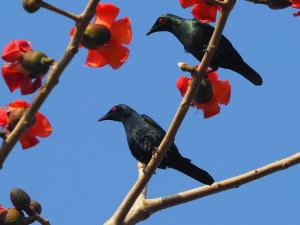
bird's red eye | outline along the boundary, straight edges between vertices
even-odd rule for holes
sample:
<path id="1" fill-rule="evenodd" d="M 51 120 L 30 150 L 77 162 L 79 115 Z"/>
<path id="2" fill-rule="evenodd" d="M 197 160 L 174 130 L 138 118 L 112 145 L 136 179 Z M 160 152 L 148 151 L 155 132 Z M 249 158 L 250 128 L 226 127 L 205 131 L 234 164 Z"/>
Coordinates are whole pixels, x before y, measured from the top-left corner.
<path id="1" fill-rule="evenodd" d="M 111 111 L 114 112 L 118 109 L 116 106 L 112 108 Z"/>
<path id="2" fill-rule="evenodd" d="M 165 19 L 163 18 L 159 18 L 158 22 L 160 23 L 160 24 L 165 22 Z"/>

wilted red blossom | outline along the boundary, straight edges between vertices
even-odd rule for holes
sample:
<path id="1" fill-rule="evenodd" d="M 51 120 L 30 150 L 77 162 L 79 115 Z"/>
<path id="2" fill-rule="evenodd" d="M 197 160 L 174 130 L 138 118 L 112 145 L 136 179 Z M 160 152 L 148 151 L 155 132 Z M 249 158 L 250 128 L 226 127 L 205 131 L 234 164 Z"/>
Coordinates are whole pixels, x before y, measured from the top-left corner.
<path id="1" fill-rule="evenodd" d="M 19 88 L 20 88 L 22 95 L 30 94 L 36 91 L 41 85 L 41 77 L 39 76 L 33 81 L 30 76 L 30 72 L 20 65 L 20 57 L 24 52 L 32 51 L 32 47 L 30 42 L 23 40 L 14 40 L 7 45 L 3 51 L 2 55 L 2 59 L 7 62 L 2 66 L 2 73 L 5 81 L 11 92 Z"/>
<path id="2" fill-rule="evenodd" d="M 208 118 L 213 116 L 219 113 L 220 109 L 219 104 L 223 104 L 226 105 L 229 103 L 230 99 L 231 92 L 231 88 L 230 84 L 228 80 L 223 80 L 225 81 L 218 80 L 218 74 L 215 72 L 210 72 L 207 76 L 212 85 L 212 89 L 213 95 L 211 99 L 206 103 L 199 103 L 194 100 L 192 101 L 192 105 L 199 109 L 202 109 L 204 112 L 204 118 Z M 176 84 L 176 85 L 180 92 L 182 96 L 184 96 L 187 90 L 192 79 L 193 78 L 183 77 L 185 76 L 180 76 Z"/>
<path id="3" fill-rule="evenodd" d="M 300 9 L 300 0 L 288 0 L 292 3 L 292 7 L 299 9 Z M 299 12 L 292 14 L 295 16 L 300 16 L 300 11 L 297 11 Z"/>
<path id="4" fill-rule="evenodd" d="M 104 44 L 100 43 L 96 48 L 89 48 L 86 62 L 86 66 L 95 67 L 100 67 L 104 66 L 108 64 L 114 69 L 118 69 L 127 59 L 129 54 L 129 49 L 124 46 L 130 43 L 132 38 L 131 22 L 128 17 L 123 18 L 116 21 L 115 20 L 119 12 L 119 8 L 113 4 L 109 3 L 101 3 L 97 5 L 96 14 L 96 18 L 94 24 L 104 26 L 104 29 L 106 29 L 107 37 Z M 75 31 L 74 27 L 71 32 L 71 36 L 73 36 Z"/>
<path id="5" fill-rule="evenodd" d="M 39 143 L 39 140 L 35 136 L 42 137 L 46 137 L 50 135 L 52 131 L 51 125 L 46 117 L 42 113 L 37 112 L 35 118 L 34 124 L 23 134 L 19 140 L 21 143 L 23 149 L 29 148 Z M 27 108 L 31 105 L 27 102 L 22 100 L 16 100 L 8 105 L 8 109 L 0 108 L 0 126 L 4 127 L 3 131 L 8 135 L 12 131 L 18 120 L 19 120 L 26 108 Z"/>
<path id="6" fill-rule="evenodd" d="M 193 6 L 192 13 L 194 17 L 198 20 L 203 23 L 215 22 L 216 20 L 216 15 L 218 10 L 220 10 L 220 7 L 218 6 L 207 3 L 205 0 L 180 0 L 180 3 L 183 8 L 185 8 Z"/>

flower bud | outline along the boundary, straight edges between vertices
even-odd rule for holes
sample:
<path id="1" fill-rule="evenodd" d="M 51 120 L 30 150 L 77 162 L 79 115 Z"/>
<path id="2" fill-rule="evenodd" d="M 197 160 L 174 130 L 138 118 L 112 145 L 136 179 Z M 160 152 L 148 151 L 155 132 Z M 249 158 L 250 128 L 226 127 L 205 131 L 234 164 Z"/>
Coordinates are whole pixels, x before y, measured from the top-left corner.
<path id="1" fill-rule="evenodd" d="M 34 200 L 31 200 L 30 205 L 30 210 L 33 214 L 37 213 L 35 214 L 41 214 L 42 210 L 42 207 L 40 203 Z"/>
<path id="2" fill-rule="evenodd" d="M 282 9 L 290 6 L 293 4 L 288 0 L 267 0 L 266 4 L 267 4 L 268 7 L 275 10 L 280 9 Z"/>
<path id="3" fill-rule="evenodd" d="M 23 0 L 23 8 L 29 13 L 33 13 L 40 9 L 40 0 Z"/>
<path id="4" fill-rule="evenodd" d="M 29 196 L 26 192 L 21 189 L 15 188 L 14 190 L 13 188 L 10 194 L 10 198 L 12 203 L 16 209 L 21 210 L 25 210 L 30 208 L 30 204 L 31 200 Z"/>
<path id="5" fill-rule="evenodd" d="M 13 110 L 8 113 L 8 117 L 9 123 L 8 128 L 11 132 L 13 130 L 24 113 L 26 109 L 24 108 L 18 108 Z M 12 191 L 13 192 L 15 189 L 12 190 Z"/>
<path id="6" fill-rule="evenodd" d="M 211 82 L 207 79 L 209 78 L 203 78 L 200 82 L 200 84 L 198 89 L 196 93 L 194 98 L 197 103 L 202 103 L 200 104 L 206 103 L 210 101 L 213 95 L 213 92 Z"/>
<path id="7" fill-rule="evenodd" d="M 105 26 L 104 25 L 94 24 L 89 24 L 86 29 L 83 36 L 82 43 L 83 46 L 89 49 L 95 49 L 100 46 L 105 44 L 110 40 L 111 34 L 110 30 Z"/>
<path id="8" fill-rule="evenodd" d="M 22 225 L 22 221 L 24 218 L 24 214 L 20 211 L 14 208 L 9 208 L 6 215 L 5 214 L 4 220 L 4 224 L 7 225 Z"/>
<path id="9" fill-rule="evenodd" d="M 23 53 L 20 58 L 20 63 L 22 66 L 23 67 L 30 72 L 30 77 L 32 78 L 36 78 L 39 76 L 47 73 L 49 69 L 49 66 L 53 63 L 53 59 L 48 58 L 43 52 L 39 51 L 29 51 L 24 53 Z"/>

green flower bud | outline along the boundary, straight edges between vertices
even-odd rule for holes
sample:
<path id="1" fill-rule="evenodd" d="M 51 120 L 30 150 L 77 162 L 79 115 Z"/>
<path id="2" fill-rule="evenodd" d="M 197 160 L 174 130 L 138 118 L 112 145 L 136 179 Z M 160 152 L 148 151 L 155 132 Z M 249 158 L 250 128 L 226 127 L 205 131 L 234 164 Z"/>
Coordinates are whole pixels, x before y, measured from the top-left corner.
<path id="1" fill-rule="evenodd" d="M 204 78 L 200 81 L 200 85 L 199 87 L 194 98 L 194 99 L 197 103 L 201 103 L 201 104 L 209 102 L 213 96 L 213 92 L 211 83 L 208 78 Z"/>
<path id="2" fill-rule="evenodd" d="M 86 29 L 83 36 L 82 43 L 83 46 L 89 49 L 95 49 L 100 46 L 105 44 L 110 40 L 111 34 L 110 30 L 105 26 L 104 25 L 94 24 L 89 24 Z"/>
<path id="3" fill-rule="evenodd" d="M 31 79 L 32 78 L 36 78 L 39 76 L 47 73 L 51 64 L 53 63 L 53 59 L 47 57 L 43 52 L 39 51 L 30 51 L 23 53 L 20 58 L 20 63 L 22 66 L 23 67 L 30 72 Z"/>
<path id="4" fill-rule="evenodd" d="M 30 208 L 30 204 L 31 200 L 29 196 L 26 192 L 21 189 L 17 188 L 14 189 L 13 188 L 10 194 L 10 198 L 12 203 L 16 209 L 21 210 L 25 210 Z"/>
<path id="5" fill-rule="evenodd" d="M 40 0 L 23 0 L 23 8 L 29 13 L 33 13 L 40 9 Z"/>

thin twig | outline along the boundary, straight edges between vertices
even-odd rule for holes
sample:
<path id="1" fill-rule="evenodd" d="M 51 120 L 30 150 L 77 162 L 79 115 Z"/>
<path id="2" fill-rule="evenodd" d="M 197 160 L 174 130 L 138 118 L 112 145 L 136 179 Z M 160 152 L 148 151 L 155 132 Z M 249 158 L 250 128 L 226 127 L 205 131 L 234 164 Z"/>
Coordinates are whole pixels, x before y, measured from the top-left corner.
<path id="1" fill-rule="evenodd" d="M 40 215 L 38 214 L 34 214 L 34 215 L 24 218 L 21 223 L 23 225 L 28 225 L 33 223 L 37 221 L 38 222 L 42 225 L 51 225 L 49 221 L 50 220 L 48 220 L 44 218 Z"/>
<path id="2" fill-rule="evenodd" d="M 192 80 L 191 84 L 182 100 L 182 101 L 164 138 L 160 144 L 157 150 L 153 155 L 145 170 L 145 173 L 138 179 L 120 205 L 114 214 L 104 225 L 115 225 L 124 224 L 124 220 L 136 200 L 150 179 L 158 165 L 159 165 L 171 143 L 172 143 L 179 128 L 188 110 L 192 100 L 199 86 L 202 77 L 210 63 L 215 53 L 219 43 L 222 33 L 224 27 L 231 10 L 235 4 L 235 0 L 228 0 L 229 5 L 226 2 L 226 7 L 222 8 L 219 19 L 209 43 L 207 50 L 205 53 L 200 65 L 197 69 L 197 76 Z"/>
<path id="3" fill-rule="evenodd" d="M 21 136 L 25 131 L 28 126 L 33 119 L 36 113 L 40 108 L 53 89 L 57 83 L 59 78 L 66 67 L 78 51 L 78 47 L 81 41 L 84 32 L 88 24 L 93 17 L 95 13 L 96 7 L 100 0 L 90 0 L 81 16 L 82 20 L 78 23 L 76 25 L 77 28 L 73 38 L 71 39 L 66 51 L 60 61 L 53 65 L 51 69 L 50 73 L 46 82 L 35 97 L 31 105 L 25 112 L 14 129 L 7 137 L 3 142 L 0 151 L 0 170 L 3 166 L 4 162 L 11 151 Z"/>
<path id="4" fill-rule="evenodd" d="M 136 209 L 135 213 L 132 212 L 131 214 L 127 216 L 124 224 L 129 225 L 135 224 L 141 221 L 146 219 L 150 216 L 156 212 L 175 206 L 185 203 L 204 197 L 211 195 L 234 188 L 238 188 L 240 186 L 261 178 L 282 170 L 283 170 L 300 163 L 300 152 L 288 157 L 248 172 L 216 183 L 210 186 L 204 186 L 179 193 L 164 197 L 157 198 L 153 199 L 146 199 L 140 209 Z"/>
<path id="5" fill-rule="evenodd" d="M 81 18 L 77 15 L 63 10 L 41 0 L 39 3 L 39 7 L 40 6 L 44 8 L 59 14 L 71 19 L 75 21 L 75 22 L 79 22 Z"/>

